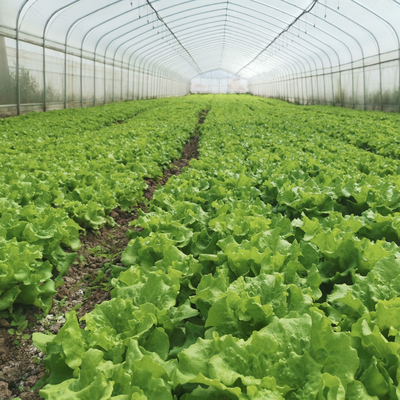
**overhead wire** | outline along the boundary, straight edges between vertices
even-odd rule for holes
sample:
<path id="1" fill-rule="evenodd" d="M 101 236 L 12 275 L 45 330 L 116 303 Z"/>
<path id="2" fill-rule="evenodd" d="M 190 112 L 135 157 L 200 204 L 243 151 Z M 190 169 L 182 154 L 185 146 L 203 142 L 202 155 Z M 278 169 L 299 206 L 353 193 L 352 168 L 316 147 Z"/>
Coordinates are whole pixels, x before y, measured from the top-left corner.
<path id="1" fill-rule="evenodd" d="M 146 1 L 149 6 L 154 12 L 157 18 L 166 28 L 175 39 L 176 41 L 179 45 L 187 54 L 190 58 L 194 64 L 194 68 L 196 69 L 199 74 L 203 74 L 201 69 L 193 57 L 183 44 L 181 42 L 175 34 L 163 19 L 151 3 L 150 0 L 146 0 Z"/>
<path id="2" fill-rule="evenodd" d="M 301 14 L 297 17 L 284 29 L 266 46 L 250 61 L 244 66 L 239 70 L 236 73 L 236 75 L 239 75 L 239 73 L 248 67 L 260 57 L 263 53 L 269 49 L 272 45 L 277 43 L 280 37 L 292 27 L 305 15 L 311 12 L 318 2 L 320 0 L 313 0 L 311 4 L 305 9 L 301 12 Z M 298 28 L 299 32 L 300 32 L 299 26 Z"/>

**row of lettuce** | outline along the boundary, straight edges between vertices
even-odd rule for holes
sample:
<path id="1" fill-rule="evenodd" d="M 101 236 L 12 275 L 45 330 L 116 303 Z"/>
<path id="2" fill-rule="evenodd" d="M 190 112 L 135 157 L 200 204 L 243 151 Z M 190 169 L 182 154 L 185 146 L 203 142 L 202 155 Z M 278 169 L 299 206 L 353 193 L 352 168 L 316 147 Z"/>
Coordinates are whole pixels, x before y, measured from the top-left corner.
<path id="1" fill-rule="evenodd" d="M 82 329 L 74 313 L 68 314 L 66 323 L 57 335 L 34 334 L 34 342 L 46 354 L 45 365 L 49 373 L 42 382 L 41 396 L 46 399 L 180 400 L 276 400 L 280 399 L 329 400 L 387 400 L 400 398 L 400 214 L 398 196 L 400 189 L 399 173 L 400 162 L 356 147 L 343 140 L 334 140 L 317 126 L 321 107 L 302 108 L 275 101 L 246 96 L 214 96 L 205 125 L 201 126 L 200 159 L 191 161 L 191 167 L 156 191 L 149 213 L 142 213 L 134 224 L 142 229 L 131 233 L 131 240 L 121 258 L 126 268 L 115 267 L 110 301 L 104 302 L 83 318 L 86 327 Z M 352 111 L 354 118 L 376 119 L 378 114 Z M 336 123 L 334 109 L 331 124 Z"/>
<path id="2" fill-rule="evenodd" d="M 312 107 L 306 107 L 304 111 L 311 110 L 312 117 L 304 116 L 307 120 L 307 124 L 314 129 L 327 135 L 339 140 L 344 141 L 364 150 L 387 157 L 395 159 L 400 159 L 400 151 L 399 147 L 400 141 L 400 136 L 398 128 L 400 121 L 400 114 L 395 114 L 377 113 L 366 117 L 361 113 L 346 109 L 334 110 L 330 107 L 318 107 L 318 112 Z"/>
<path id="3" fill-rule="evenodd" d="M 42 308 L 45 313 L 50 309 L 56 286 L 62 283 L 62 277 L 76 257 L 75 251 L 80 247 L 79 232 L 86 228 L 96 229 L 113 220 L 106 215 L 118 206 L 125 210 L 141 201 L 146 184 L 143 178 L 158 177 L 173 159 L 179 158 L 182 147 L 193 131 L 206 100 L 185 98 L 122 103 L 81 110 L 69 110 L 27 115 L 0 121 L 0 247 L 0 311 L 12 309 L 14 304 L 33 304 Z"/>

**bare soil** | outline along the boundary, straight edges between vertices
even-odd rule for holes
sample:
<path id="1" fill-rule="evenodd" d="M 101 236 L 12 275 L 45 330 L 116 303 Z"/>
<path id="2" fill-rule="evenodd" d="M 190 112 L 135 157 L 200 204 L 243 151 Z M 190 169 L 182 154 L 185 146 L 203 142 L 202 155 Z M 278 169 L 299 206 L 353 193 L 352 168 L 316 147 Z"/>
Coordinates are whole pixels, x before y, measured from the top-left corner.
<path id="1" fill-rule="evenodd" d="M 110 299 L 110 265 L 121 266 L 121 254 L 128 244 L 127 231 L 131 229 L 130 223 L 137 218 L 139 209 L 146 211 L 146 206 L 142 204 L 124 212 L 118 207 L 110 213 L 116 224 L 115 226 L 106 226 L 97 231 L 86 231 L 80 237 L 81 247 L 78 251 L 78 257 L 63 278 L 65 283 L 59 288 L 53 302 L 53 306 L 48 315 L 44 316 L 39 308 L 32 306 L 24 307 L 21 312 L 28 324 L 19 335 L 9 333 L 10 329 L 18 330 L 12 319 L 0 319 L 0 400 L 7 400 L 19 397 L 23 400 L 41 400 L 37 390 L 31 391 L 40 378 L 44 376 L 43 355 L 33 344 L 31 339 L 23 339 L 21 335 L 27 335 L 31 338 L 34 332 L 52 333 L 56 334 L 61 328 L 65 321 L 65 313 L 75 309 L 79 318 L 94 309 L 95 305 Z M 171 164 L 171 168 L 164 171 L 161 179 L 145 179 L 148 187 L 143 196 L 150 202 L 158 185 L 164 186 L 170 177 L 181 174 L 183 169 L 188 166 L 191 159 L 198 158 L 199 127 L 205 120 L 209 110 L 204 110 L 199 116 L 199 120 L 193 135 L 183 148 L 182 157 Z"/>

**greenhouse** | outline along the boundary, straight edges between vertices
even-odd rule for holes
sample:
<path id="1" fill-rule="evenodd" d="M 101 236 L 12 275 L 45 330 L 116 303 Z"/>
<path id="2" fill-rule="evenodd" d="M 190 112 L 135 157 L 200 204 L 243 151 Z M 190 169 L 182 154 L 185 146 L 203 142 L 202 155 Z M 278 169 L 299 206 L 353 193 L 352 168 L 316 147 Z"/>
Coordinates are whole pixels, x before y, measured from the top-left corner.
<path id="1" fill-rule="evenodd" d="M 193 90 L 190 83 L 217 70 L 212 84 L 214 93 L 220 85 L 218 79 L 238 76 L 244 83 L 227 89 L 224 82 L 221 91 L 241 93 L 248 86 L 248 93 L 282 99 L 300 104 L 326 104 L 369 110 L 400 111 L 399 40 L 399 16 L 400 2 L 363 0 L 264 1 L 254 0 L 234 2 L 146 0 L 90 1 L 2 0 L 0 4 L 0 60 L 1 81 L 0 114 L 13 115 L 33 111 L 75 107 L 85 107 L 117 101 L 187 95 Z"/>
<path id="2" fill-rule="evenodd" d="M 0 0 L 0 400 L 400 400 L 400 0 L 367 0 Z"/>

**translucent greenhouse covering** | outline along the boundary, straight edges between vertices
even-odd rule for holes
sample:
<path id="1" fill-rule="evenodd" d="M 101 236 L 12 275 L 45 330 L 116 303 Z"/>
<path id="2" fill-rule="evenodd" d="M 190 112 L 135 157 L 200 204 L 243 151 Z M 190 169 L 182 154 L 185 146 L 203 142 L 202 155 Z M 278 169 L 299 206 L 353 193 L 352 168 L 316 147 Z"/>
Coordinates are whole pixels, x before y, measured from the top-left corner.
<path id="1" fill-rule="evenodd" d="M 244 0 L 237 1 L 183 0 L 0 0 L 0 114 L 12 114 L 55 108 L 89 106 L 108 102 L 189 94 L 194 89 L 215 92 L 217 83 L 198 83 L 214 71 L 224 71 L 226 79 L 243 79 L 243 84 L 219 87 L 222 92 L 241 91 L 248 84 L 247 90 L 256 95 L 279 98 L 302 104 L 330 104 L 355 108 L 400 111 L 400 0 Z"/>
<path id="2" fill-rule="evenodd" d="M 206 73 L 192 79 L 191 82 L 191 93 L 196 94 L 203 94 L 207 93 L 216 94 L 239 93 L 245 93 L 249 92 L 248 81 L 244 79 L 237 75 L 221 70 L 216 70 L 214 71 L 210 71 Z"/>

